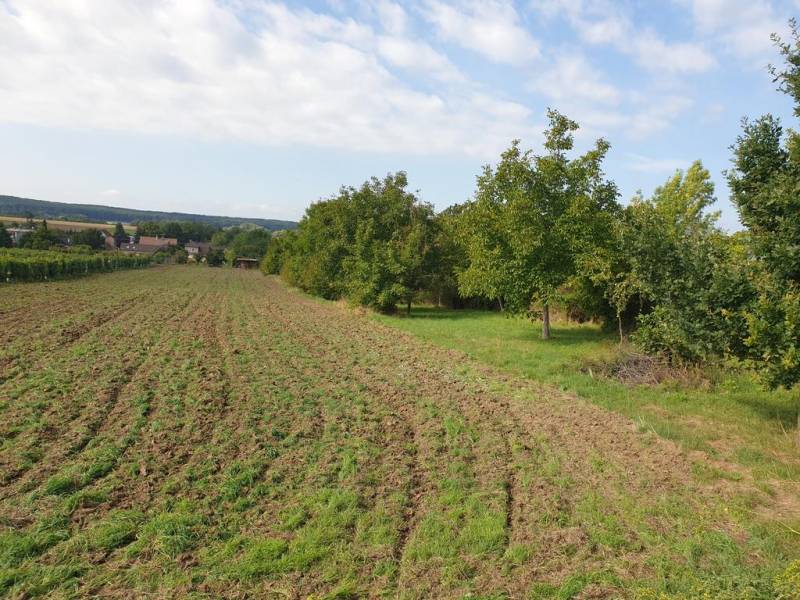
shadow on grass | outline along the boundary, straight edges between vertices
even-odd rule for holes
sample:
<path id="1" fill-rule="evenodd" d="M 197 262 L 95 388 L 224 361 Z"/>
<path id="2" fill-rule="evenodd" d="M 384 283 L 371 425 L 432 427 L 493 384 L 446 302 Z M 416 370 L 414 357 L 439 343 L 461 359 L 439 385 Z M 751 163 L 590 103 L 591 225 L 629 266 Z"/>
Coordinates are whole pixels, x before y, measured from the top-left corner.
<path id="1" fill-rule="evenodd" d="M 497 320 L 502 319 L 512 324 L 525 323 L 526 327 L 521 329 L 512 325 L 503 335 L 505 340 L 541 342 L 541 322 L 527 319 L 523 317 L 507 315 L 498 311 L 470 309 L 453 309 L 424 306 L 413 308 L 411 313 L 399 312 L 391 316 L 395 318 L 415 320 L 446 321 L 475 321 L 483 319 Z M 614 335 L 592 326 L 583 326 L 578 324 L 566 325 L 556 323 L 551 326 L 551 338 L 549 342 L 555 346 L 564 345 L 595 344 L 614 339 Z M 496 325 L 487 326 L 487 336 L 492 337 L 498 333 Z"/>
<path id="2" fill-rule="evenodd" d="M 797 421 L 798 409 L 800 409 L 800 399 L 792 399 L 780 394 L 763 394 L 756 397 L 738 397 L 734 399 L 735 402 L 750 409 L 766 421 L 774 420 L 779 422 L 787 432 L 797 428 Z"/>
<path id="3" fill-rule="evenodd" d="M 495 311 L 484 311 L 472 309 L 462 309 L 464 310 L 430 307 L 418 307 L 414 306 L 410 314 L 407 314 L 404 310 L 400 310 L 396 313 L 388 316 L 392 316 L 407 319 L 446 319 L 456 320 L 486 316 L 502 316 L 502 313 Z"/>

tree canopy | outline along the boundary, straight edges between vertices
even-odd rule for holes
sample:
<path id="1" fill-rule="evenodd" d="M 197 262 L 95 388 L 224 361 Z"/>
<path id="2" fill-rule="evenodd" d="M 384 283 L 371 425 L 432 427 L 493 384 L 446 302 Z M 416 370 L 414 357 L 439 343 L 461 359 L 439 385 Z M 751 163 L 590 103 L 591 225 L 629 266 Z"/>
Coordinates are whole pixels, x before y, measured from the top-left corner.
<path id="1" fill-rule="evenodd" d="M 497 167 L 486 166 L 478 179 L 475 198 L 465 210 L 463 233 L 469 264 L 459 275 L 460 288 L 464 294 L 480 294 L 501 301 L 506 310 L 515 313 L 529 313 L 534 303 L 540 303 L 543 309 L 543 338 L 549 338 L 549 305 L 559 297 L 562 286 L 576 274 L 581 260 L 605 239 L 612 226 L 614 215 L 619 209 L 616 201 L 617 188 L 605 178 L 601 165 L 610 145 L 604 140 L 598 140 L 591 150 L 571 160 L 567 154 L 573 149 L 573 133 L 579 125 L 552 109 L 548 114 L 551 124 L 545 133 L 544 154 L 538 155 L 522 150 L 517 140 L 503 153 Z"/>

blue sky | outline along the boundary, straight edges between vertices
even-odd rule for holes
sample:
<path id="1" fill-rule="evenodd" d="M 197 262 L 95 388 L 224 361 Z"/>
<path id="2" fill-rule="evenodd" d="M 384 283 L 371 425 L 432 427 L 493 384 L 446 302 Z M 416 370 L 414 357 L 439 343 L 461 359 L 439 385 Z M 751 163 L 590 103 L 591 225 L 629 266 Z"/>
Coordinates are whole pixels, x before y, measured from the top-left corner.
<path id="1" fill-rule="evenodd" d="M 578 150 L 602 135 L 613 144 L 605 170 L 619 185 L 624 203 L 639 189 L 648 194 L 674 171 L 700 158 L 715 177 L 723 227 L 738 227 L 722 176 L 743 117 L 773 112 L 793 126 L 790 101 L 775 91 L 765 65 L 779 60 L 768 37 L 773 30 L 786 35 L 787 19 L 800 12 L 800 3 L 786 0 L 674 0 L 665 2 L 592 0 L 411 0 L 330 0 L 271 2 L 260 0 L 0 0 L 0 193 L 52 200 L 254 217 L 299 218 L 309 203 L 374 175 L 406 169 L 413 188 L 439 209 L 471 197 L 480 165 L 493 162 L 514 137 L 537 151 L 548 105 L 579 121 Z"/>

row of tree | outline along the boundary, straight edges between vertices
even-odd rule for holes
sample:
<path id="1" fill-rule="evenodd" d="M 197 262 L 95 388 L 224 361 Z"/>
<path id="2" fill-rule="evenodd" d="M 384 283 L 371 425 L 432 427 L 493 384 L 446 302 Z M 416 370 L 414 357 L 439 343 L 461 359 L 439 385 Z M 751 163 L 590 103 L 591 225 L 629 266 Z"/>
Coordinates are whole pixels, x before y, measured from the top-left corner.
<path id="1" fill-rule="evenodd" d="M 105 246 L 105 239 L 98 229 L 88 228 L 71 231 L 67 230 L 49 228 L 45 219 L 38 224 L 34 224 L 31 220 L 26 225 L 33 230 L 20 240 L 19 247 L 38 250 L 47 250 L 54 247 L 67 246 L 80 246 L 92 250 L 102 250 Z M 11 236 L 2 223 L 0 223 L 0 248 L 9 248 L 13 245 Z"/>
<path id="2" fill-rule="evenodd" d="M 209 242 L 216 232 L 220 231 L 220 227 L 201 222 L 191 221 L 141 221 L 136 224 L 136 237 L 143 236 L 174 238 L 182 245 L 190 241 L 203 242 Z"/>
<path id="3" fill-rule="evenodd" d="M 336 196 L 311 205 L 296 230 L 273 240 L 261 265 L 266 273 L 280 273 L 289 283 L 326 298 L 348 298 L 355 303 L 389 312 L 401 303 L 408 309 L 417 294 L 465 302 L 492 302 L 508 313 L 541 316 L 543 338 L 550 337 L 549 310 L 556 303 L 617 328 L 621 337 L 628 333 L 642 348 L 680 362 L 700 362 L 731 355 L 758 365 L 769 385 L 791 387 L 800 379 L 800 135 L 783 130 L 778 119 L 768 115 L 745 125 L 733 148 L 732 168 L 725 174 L 745 231 L 729 234 L 717 227 L 718 213 L 708 212 L 715 199 L 711 176 L 698 160 L 686 172 L 677 172 L 648 199 L 639 194 L 623 208 L 616 185 L 605 176 L 602 166 L 610 144 L 600 138 L 587 153 L 573 155 L 573 137 L 579 125 L 556 111 L 550 111 L 543 152 L 535 153 L 514 142 L 495 166 L 486 166 L 478 177 L 475 198 L 437 214 L 407 189 L 407 176 L 402 172 L 366 182 L 359 188 L 343 187 Z M 793 97 L 800 117 L 800 38 L 795 28 L 793 44 L 777 43 L 788 64 L 784 71 L 773 71 L 781 89 Z"/>

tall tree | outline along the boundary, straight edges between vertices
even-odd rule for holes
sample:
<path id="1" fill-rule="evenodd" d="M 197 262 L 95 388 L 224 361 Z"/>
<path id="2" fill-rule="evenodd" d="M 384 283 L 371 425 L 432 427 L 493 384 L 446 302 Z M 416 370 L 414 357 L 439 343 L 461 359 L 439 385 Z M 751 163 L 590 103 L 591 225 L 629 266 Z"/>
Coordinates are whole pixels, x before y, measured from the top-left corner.
<path id="1" fill-rule="evenodd" d="M 118 222 L 115 226 L 113 235 L 115 247 L 119 248 L 122 244 L 126 242 L 128 238 L 128 236 L 122 224 Z"/>
<path id="2" fill-rule="evenodd" d="M 792 388 L 800 382 L 800 193 L 800 135 L 792 131 L 784 133 L 779 119 L 769 114 L 751 122 L 744 120 L 743 129 L 733 148 L 733 166 L 728 175 L 731 197 L 748 232 L 755 260 L 759 297 L 752 309 L 747 312 L 749 357 L 757 367 L 768 386 Z M 786 44 L 777 36 L 772 37 L 784 59 L 783 68 L 770 67 L 780 89 L 795 100 L 795 116 L 800 116 L 800 35 L 795 21 L 791 21 L 792 40 Z M 798 410 L 797 442 L 800 446 L 800 410 Z"/>
<path id="3" fill-rule="evenodd" d="M 613 183 L 605 179 L 601 164 L 610 146 L 602 138 L 584 155 L 571 159 L 567 155 L 573 148 L 573 134 L 578 128 L 577 123 L 551 109 L 548 113 L 550 125 L 545 134 L 545 154 L 537 155 L 520 149 L 518 141 L 513 142 L 494 169 L 487 165 L 479 177 L 476 195 L 465 211 L 464 223 L 469 266 L 460 274 L 459 285 L 463 294 L 479 294 L 498 299 L 509 312 L 530 314 L 535 303 L 542 307 L 542 338 L 550 338 L 550 306 L 559 295 L 562 287 L 576 272 L 583 255 L 604 241 L 604 234 L 612 225 L 612 215 L 619 208 L 616 202 L 617 190 Z"/>

